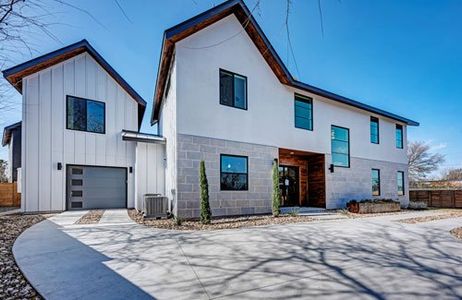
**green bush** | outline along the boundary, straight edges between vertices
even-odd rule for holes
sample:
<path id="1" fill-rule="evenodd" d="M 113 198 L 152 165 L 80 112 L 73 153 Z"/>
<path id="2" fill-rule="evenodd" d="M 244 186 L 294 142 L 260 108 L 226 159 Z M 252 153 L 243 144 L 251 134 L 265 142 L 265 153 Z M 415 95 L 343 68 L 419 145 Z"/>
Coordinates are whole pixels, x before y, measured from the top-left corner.
<path id="1" fill-rule="evenodd" d="M 200 163 L 200 218 L 200 222 L 204 224 L 210 224 L 212 215 L 211 212 L 209 201 L 208 183 L 206 174 L 205 163 L 206 162 L 202 161 Z"/>
<path id="2" fill-rule="evenodd" d="M 174 216 L 173 220 L 175 225 L 177 226 L 181 226 L 183 221 L 183 219 L 182 218 L 178 216 Z"/>
<path id="3" fill-rule="evenodd" d="M 280 196 L 279 181 L 279 174 L 278 165 L 275 161 L 273 164 L 272 173 L 273 188 L 272 195 L 272 212 L 275 217 L 279 216 L 280 212 L 280 200 L 281 194 Z"/>

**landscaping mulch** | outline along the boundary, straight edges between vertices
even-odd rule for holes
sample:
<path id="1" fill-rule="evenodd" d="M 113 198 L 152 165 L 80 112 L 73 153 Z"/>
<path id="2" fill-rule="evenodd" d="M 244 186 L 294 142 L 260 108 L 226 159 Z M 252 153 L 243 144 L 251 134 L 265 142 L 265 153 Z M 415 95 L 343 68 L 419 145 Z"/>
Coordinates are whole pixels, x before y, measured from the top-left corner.
<path id="1" fill-rule="evenodd" d="M 374 213 L 353 213 L 346 210 L 339 211 L 339 212 L 344 214 L 348 216 L 347 217 L 355 219 L 358 218 L 364 218 L 381 216 L 396 215 L 407 214 L 413 212 L 411 211 L 402 209 L 401 211 L 392 212 Z"/>
<path id="2" fill-rule="evenodd" d="M 106 210 L 91 210 L 88 212 L 75 222 L 75 224 L 98 224 L 103 215 L 105 211 Z"/>
<path id="3" fill-rule="evenodd" d="M 462 227 L 457 227 L 459 228 L 455 228 L 450 231 L 451 234 L 457 238 L 462 240 Z"/>
<path id="4" fill-rule="evenodd" d="M 137 223 L 152 227 L 164 229 L 187 230 L 208 230 L 231 229 L 278 224 L 287 224 L 309 222 L 316 220 L 315 218 L 306 216 L 288 215 L 281 215 L 278 217 L 274 217 L 270 215 L 250 216 L 218 218 L 212 219 L 211 224 L 203 224 L 196 220 L 185 220 L 181 222 L 181 225 L 177 225 L 173 219 L 144 219 L 142 212 L 139 212 L 134 209 L 128 211 L 130 217 Z"/>
<path id="5" fill-rule="evenodd" d="M 17 237 L 25 230 L 31 226 L 45 219 L 45 217 L 41 215 L 30 215 L 14 214 L 16 215 L 0 216 L 0 299 L 42 299 L 25 278 L 16 264 L 12 252 L 12 246 Z"/>
<path id="6" fill-rule="evenodd" d="M 398 220 L 398 222 L 409 224 L 414 224 L 439 220 L 451 218 L 455 218 L 462 217 L 462 210 L 458 211 L 448 211 L 447 213 L 434 215 L 424 216 L 420 217 L 410 218 Z"/>

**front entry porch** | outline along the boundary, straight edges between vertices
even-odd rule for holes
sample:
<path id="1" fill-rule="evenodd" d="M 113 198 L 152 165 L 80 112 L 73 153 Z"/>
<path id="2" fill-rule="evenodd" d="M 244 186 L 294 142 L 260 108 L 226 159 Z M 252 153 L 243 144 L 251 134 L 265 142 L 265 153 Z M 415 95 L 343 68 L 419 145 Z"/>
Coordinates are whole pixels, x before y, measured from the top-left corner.
<path id="1" fill-rule="evenodd" d="M 279 148 L 279 184 L 281 192 L 281 207 L 288 207 L 298 206 L 302 207 L 313 207 L 326 208 L 325 175 L 325 161 L 324 154 L 286 149 Z"/>

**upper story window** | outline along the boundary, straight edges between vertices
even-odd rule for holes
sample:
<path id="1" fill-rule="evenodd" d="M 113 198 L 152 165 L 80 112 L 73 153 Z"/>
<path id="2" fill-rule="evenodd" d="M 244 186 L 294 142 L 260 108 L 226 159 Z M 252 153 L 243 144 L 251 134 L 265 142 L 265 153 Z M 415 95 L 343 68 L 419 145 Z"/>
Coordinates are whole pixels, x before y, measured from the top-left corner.
<path id="1" fill-rule="evenodd" d="M 295 112 L 295 127 L 298 128 L 310 130 L 313 130 L 313 116 L 312 103 L 312 99 L 310 98 L 295 94 L 294 108 Z"/>
<path id="2" fill-rule="evenodd" d="M 220 162 L 221 166 L 220 171 L 220 184 L 221 190 L 248 190 L 248 158 L 245 156 L 225 155 L 223 153 L 220 157 Z"/>
<path id="3" fill-rule="evenodd" d="M 247 110 L 247 77 L 243 76 L 227 71 L 220 69 L 220 104 L 242 109 Z"/>
<path id="4" fill-rule="evenodd" d="M 371 117 L 370 120 L 370 139 L 371 143 L 378 144 L 379 144 L 379 119 L 375 117 Z"/>
<path id="5" fill-rule="evenodd" d="M 350 167 L 350 152 L 349 154 L 350 149 L 349 133 L 349 129 L 332 125 L 331 128 L 331 144 L 332 164 L 336 166 L 343 167 Z"/>
<path id="6" fill-rule="evenodd" d="M 97 133 L 105 133 L 105 103 L 103 102 L 85 99 L 72 96 L 67 96 L 67 106 L 66 104 L 67 112 L 67 124 L 66 128 L 69 129 Z"/>
<path id="7" fill-rule="evenodd" d="M 396 148 L 401 149 L 403 149 L 403 126 L 398 124 L 396 124 L 396 131 L 395 135 L 396 141 Z"/>
<path id="8" fill-rule="evenodd" d="M 372 195 L 375 196 L 380 196 L 380 170 L 378 169 L 372 169 L 371 175 L 372 183 Z"/>
<path id="9" fill-rule="evenodd" d="M 403 196 L 405 192 L 404 187 L 404 172 L 402 171 L 398 171 L 397 174 L 397 186 L 398 194 L 399 196 Z"/>

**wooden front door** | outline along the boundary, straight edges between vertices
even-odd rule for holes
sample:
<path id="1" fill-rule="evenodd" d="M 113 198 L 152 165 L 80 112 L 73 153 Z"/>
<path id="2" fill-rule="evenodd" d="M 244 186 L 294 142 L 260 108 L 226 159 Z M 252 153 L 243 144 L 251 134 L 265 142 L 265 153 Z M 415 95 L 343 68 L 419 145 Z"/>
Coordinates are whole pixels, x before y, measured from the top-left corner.
<path id="1" fill-rule="evenodd" d="M 281 206 L 299 206 L 299 168 L 294 166 L 289 166 L 279 165 L 279 185 L 281 193 Z"/>

